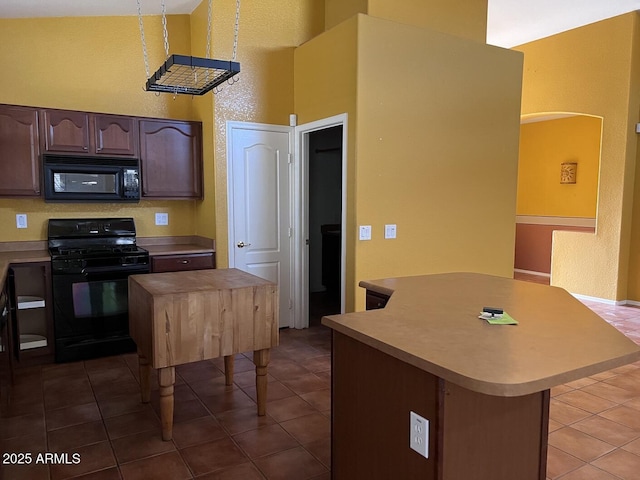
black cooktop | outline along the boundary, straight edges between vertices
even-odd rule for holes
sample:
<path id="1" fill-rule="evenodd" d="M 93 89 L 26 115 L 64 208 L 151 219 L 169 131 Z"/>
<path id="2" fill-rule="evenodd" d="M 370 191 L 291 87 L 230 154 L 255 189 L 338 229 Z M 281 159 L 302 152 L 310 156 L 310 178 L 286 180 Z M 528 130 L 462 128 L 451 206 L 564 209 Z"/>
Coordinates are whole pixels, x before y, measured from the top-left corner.
<path id="1" fill-rule="evenodd" d="M 146 250 L 136 245 L 136 230 L 133 218 L 98 218 L 88 219 L 50 219 L 48 223 L 48 244 L 50 253 L 53 259 L 64 258 L 90 258 L 104 256 L 124 256 L 149 255 Z"/>

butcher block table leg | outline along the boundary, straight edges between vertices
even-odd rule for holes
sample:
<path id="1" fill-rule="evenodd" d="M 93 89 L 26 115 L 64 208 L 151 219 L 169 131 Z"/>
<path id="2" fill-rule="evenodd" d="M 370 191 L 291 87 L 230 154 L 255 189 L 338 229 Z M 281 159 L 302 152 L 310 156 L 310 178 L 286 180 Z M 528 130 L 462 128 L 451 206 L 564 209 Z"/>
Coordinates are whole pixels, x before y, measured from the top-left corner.
<path id="1" fill-rule="evenodd" d="M 139 369 L 139 373 L 141 390 L 141 399 L 142 403 L 149 403 L 150 399 L 150 378 L 151 366 L 149 360 L 138 350 Z"/>
<path id="2" fill-rule="evenodd" d="M 228 356 L 224 356 L 225 378 L 225 385 L 230 387 L 233 383 L 234 369 L 234 358 L 233 354 Z"/>
<path id="3" fill-rule="evenodd" d="M 160 413 L 161 419 L 162 439 L 165 441 L 172 440 L 173 413 L 174 409 L 174 394 L 175 372 L 175 368 L 172 366 L 168 367 L 160 368 L 158 372 L 158 377 L 160 388 L 159 392 L 160 396 Z"/>
<path id="4" fill-rule="evenodd" d="M 268 349 L 254 351 L 253 361 L 256 367 L 256 383 L 257 395 L 258 415 L 263 417 L 266 413 L 267 383 L 267 368 L 270 358 L 270 350 Z"/>

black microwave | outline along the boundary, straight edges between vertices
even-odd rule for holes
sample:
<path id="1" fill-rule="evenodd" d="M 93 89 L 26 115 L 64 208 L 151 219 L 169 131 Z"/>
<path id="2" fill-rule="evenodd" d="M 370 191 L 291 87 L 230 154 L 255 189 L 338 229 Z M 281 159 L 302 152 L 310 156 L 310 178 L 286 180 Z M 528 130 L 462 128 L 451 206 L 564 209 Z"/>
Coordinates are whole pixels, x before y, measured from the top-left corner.
<path id="1" fill-rule="evenodd" d="M 46 202 L 140 202 L 140 168 L 138 159 L 115 158 L 77 157 L 44 154 L 43 159 L 43 169 L 44 197 Z"/>

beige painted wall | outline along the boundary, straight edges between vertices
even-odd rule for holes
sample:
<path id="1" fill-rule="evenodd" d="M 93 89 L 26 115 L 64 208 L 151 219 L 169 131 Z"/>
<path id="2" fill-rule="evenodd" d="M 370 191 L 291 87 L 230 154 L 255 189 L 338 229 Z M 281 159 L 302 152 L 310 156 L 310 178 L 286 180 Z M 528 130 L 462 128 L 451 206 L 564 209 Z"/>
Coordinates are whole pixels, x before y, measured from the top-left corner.
<path id="1" fill-rule="evenodd" d="M 364 309 L 364 293 L 356 284 L 363 279 L 465 270 L 512 277 L 522 58 L 520 54 L 427 29 L 410 26 L 359 14 L 296 50 L 296 110 L 304 123 L 342 112 L 349 114 L 347 263 L 354 271 L 347 279 L 347 309 Z M 372 225 L 372 241 L 359 241 L 354 237 L 358 225 Z M 383 233 L 385 223 L 397 224 L 397 240 L 384 240 Z M 341 71 L 342 75 L 330 85 L 315 64 L 328 72 Z M 350 48 L 355 36 L 357 48 L 354 67 L 347 68 L 354 55 Z M 487 225 L 491 225 L 491 240 L 486 242 Z M 340 54 L 330 51 L 337 45 L 343 45 Z M 382 71 L 394 73 L 381 81 Z"/>
<path id="2" fill-rule="evenodd" d="M 565 288 L 573 293 L 613 300 L 626 299 L 631 233 L 633 192 L 637 142 L 633 128 L 637 119 L 639 109 L 636 92 L 639 86 L 634 78 L 631 58 L 637 63 L 638 53 L 631 50 L 638 45 L 638 13 L 633 12 L 517 47 L 525 56 L 522 107 L 522 114 L 534 114 L 554 112 L 580 113 L 603 117 L 602 147 L 596 235 L 568 232 L 555 232 L 552 265 L 552 284 Z"/>

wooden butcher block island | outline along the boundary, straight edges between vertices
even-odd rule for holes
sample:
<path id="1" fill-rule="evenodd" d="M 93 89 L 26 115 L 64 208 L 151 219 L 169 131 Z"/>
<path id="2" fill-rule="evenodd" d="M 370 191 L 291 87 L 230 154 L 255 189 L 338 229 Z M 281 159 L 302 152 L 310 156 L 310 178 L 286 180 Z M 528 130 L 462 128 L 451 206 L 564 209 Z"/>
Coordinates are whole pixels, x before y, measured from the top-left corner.
<path id="1" fill-rule="evenodd" d="M 366 281 L 359 283 L 371 293 L 391 297 L 384 309 L 324 317 L 322 323 L 333 329 L 332 372 L 332 479 L 369 480 L 394 478 L 432 480 L 545 480 L 546 472 L 550 388 L 639 360 L 640 348 L 567 292 L 559 288 L 473 273 L 453 273 Z M 410 449 L 410 411 L 429 421 L 427 459 Z M 484 307 L 499 307 L 518 321 L 518 325 L 492 325 L 477 317 Z"/>
<path id="2" fill-rule="evenodd" d="M 129 311 L 130 333 L 138 348 L 142 396 L 144 402 L 149 402 L 149 368 L 159 369 L 160 401 L 163 440 L 172 438 L 174 366 L 219 357 L 225 358 L 225 371 L 227 386 L 232 384 L 234 354 L 253 351 L 256 368 L 258 415 L 265 415 L 267 372 L 270 348 L 278 345 L 278 288 L 276 284 L 236 269 L 203 270 L 135 275 L 129 277 Z"/>

